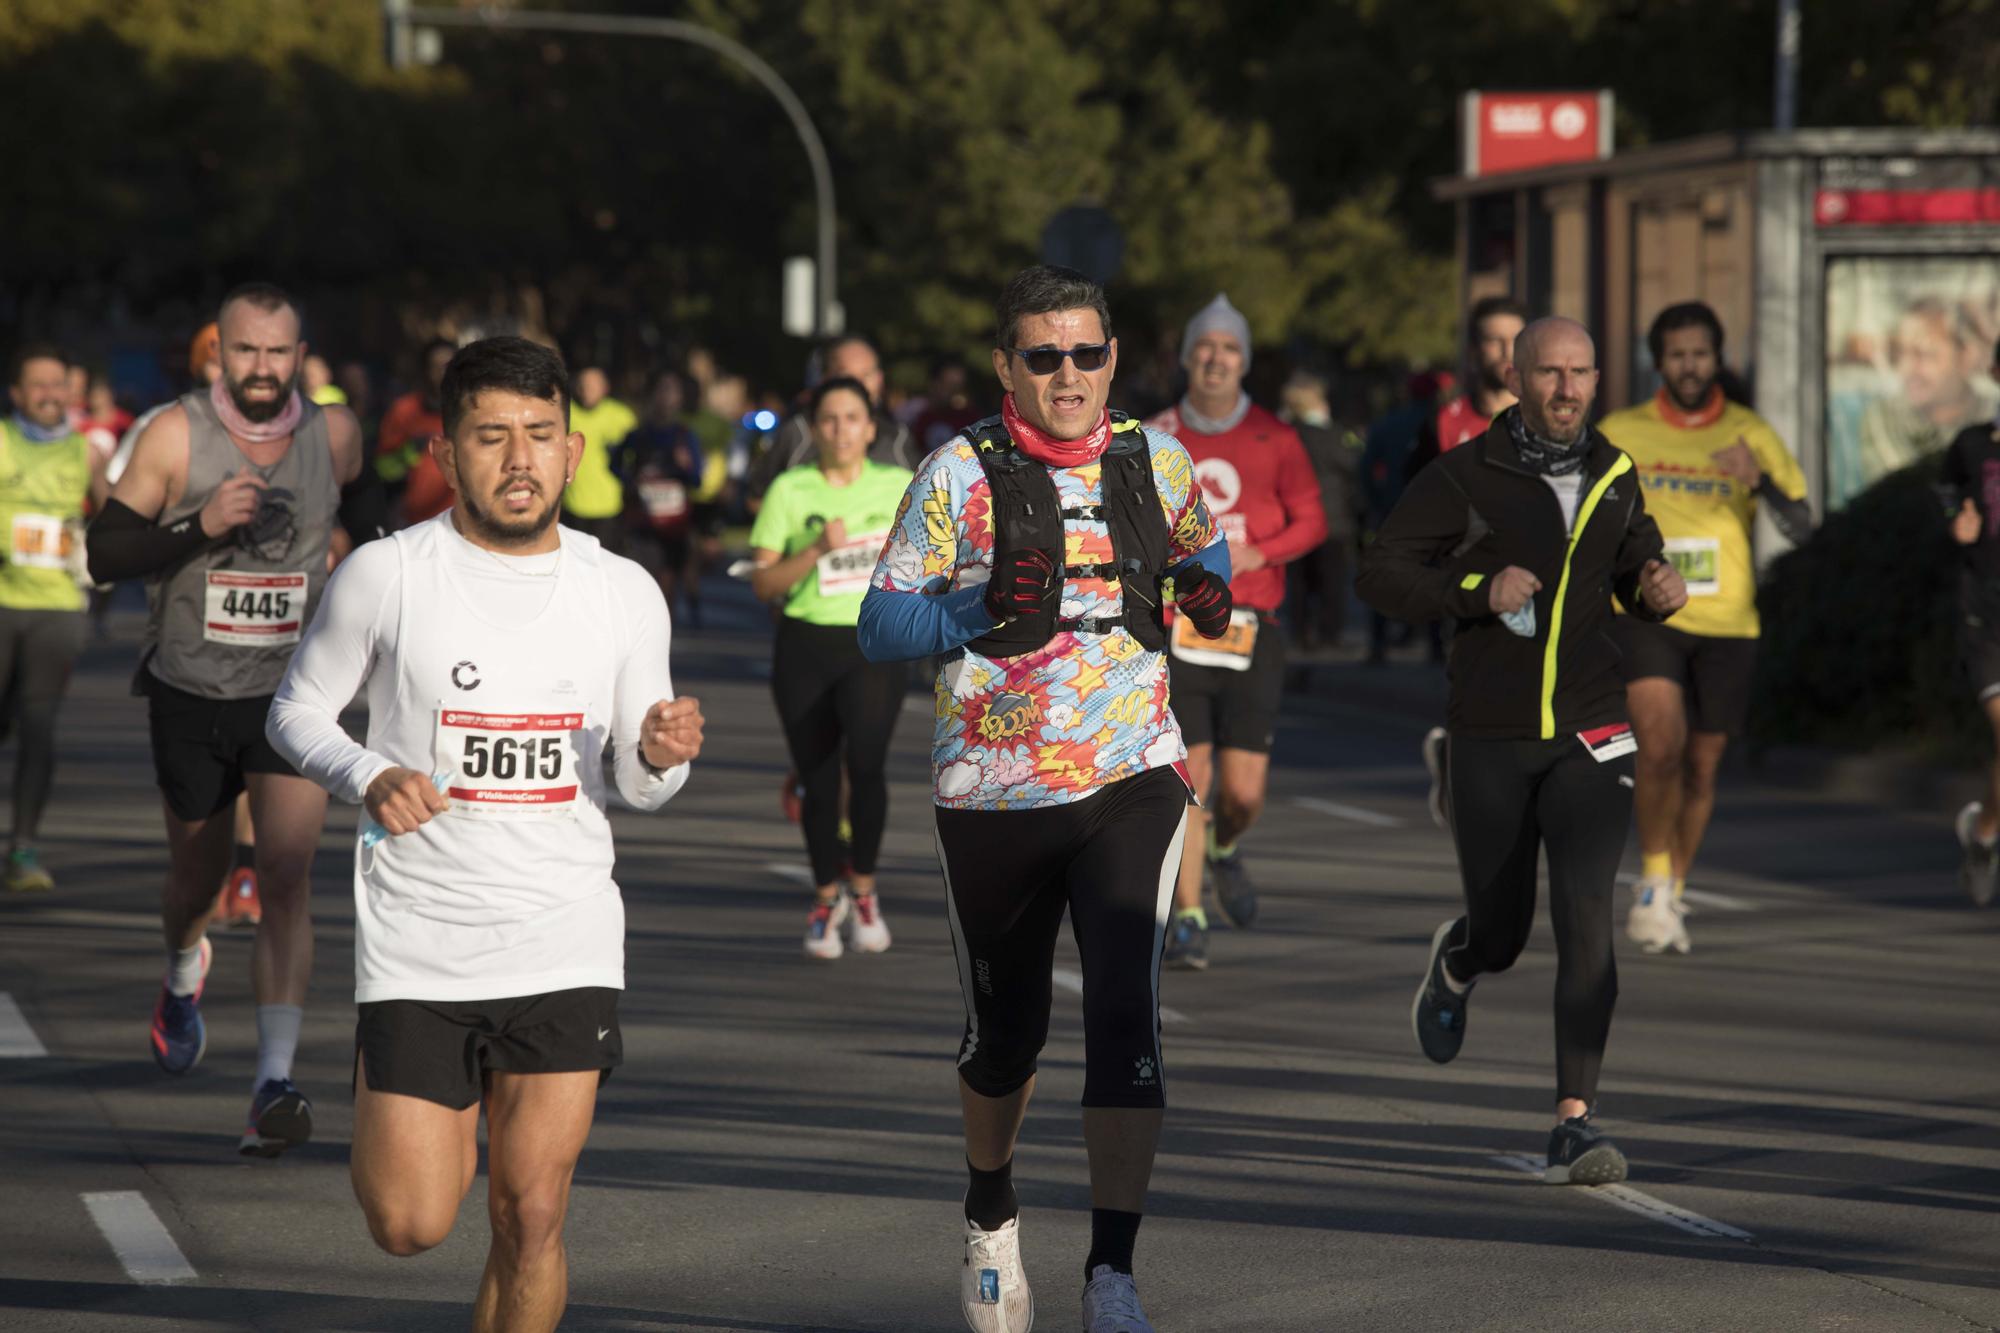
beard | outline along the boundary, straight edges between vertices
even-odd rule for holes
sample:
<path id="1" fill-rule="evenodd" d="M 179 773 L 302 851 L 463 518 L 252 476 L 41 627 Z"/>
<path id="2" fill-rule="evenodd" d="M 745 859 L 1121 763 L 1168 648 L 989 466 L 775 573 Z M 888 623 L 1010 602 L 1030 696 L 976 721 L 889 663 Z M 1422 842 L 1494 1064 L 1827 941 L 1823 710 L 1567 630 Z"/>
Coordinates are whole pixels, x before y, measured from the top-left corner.
<path id="1" fill-rule="evenodd" d="M 560 504 L 549 500 L 540 511 L 517 515 L 507 515 L 485 507 L 485 502 L 473 499 L 468 493 L 461 492 L 455 501 L 469 531 L 495 546 L 526 546 L 541 538 L 556 522 L 560 511 Z"/>
<path id="2" fill-rule="evenodd" d="M 1552 444 L 1565 446 L 1572 445 L 1582 438 L 1587 428 L 1585 413 L 1579 411 L 1572 425 L 1565 427 L 1559 425 L 1545 413 L 1540 421 L 1529 423 L 1534 433 L 1542 439 Z"/>
<path id="3" fill-rule="evenodd" d="M 297 388 L 299 376 L 296 370 L 288 380 L 282 381 L 270 376 L 253 376 L 241 382 L 229 379 L 225 373 L 225 387 L 238 411 L 249 421 L 259 423 L 273 420 L 285 410 Z M 273 387 L 279 390 L 271 399 L 263 401 L 247 399 L 244 392 L 251 387 Z"/>
<path id="4" fill-rule="evenodd" d="M 1507 391 L 1505 376 L 1506 362 L 1481 365 L 1477 372 L 1480 387 L 1486 396 L 1490 397 L 1502 394 Z"/>
<path id="5" fill-rule="evenodd" d="M 1704 378 L 1685 376 L 1670 378 L 1666 381 L 1669 394 L 1680 409 L 1689 412 L 1697 411 L 1707 401 L 1718 380 L 1717 376 L 1711 375 Z"/>

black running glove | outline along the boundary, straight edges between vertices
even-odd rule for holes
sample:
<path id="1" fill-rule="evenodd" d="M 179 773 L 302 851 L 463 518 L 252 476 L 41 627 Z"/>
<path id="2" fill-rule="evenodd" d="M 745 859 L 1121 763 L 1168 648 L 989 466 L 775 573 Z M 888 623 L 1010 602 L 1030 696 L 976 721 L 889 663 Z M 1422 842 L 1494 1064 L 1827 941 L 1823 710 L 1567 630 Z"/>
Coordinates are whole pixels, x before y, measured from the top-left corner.
<path id="1" fill-rule="evenodd" d="M 986 609 L 1002 624 L 1037 611 L 1048 594 L 1054 574 L 1053 560 L 1047 552 L 1037 549 L 1022 549 L 997 554 L 983 598 Z"/>
<path id="2" fill-rule="evenodd" d="M 1195 565 L 1186 572 L 1174 574 L 1176 610 L 1190 619 L 1203 637 L 1213 639 L 1221 637 L 1229 627 L 1233 601 L 1228 582 L 1203 566 Z"/>

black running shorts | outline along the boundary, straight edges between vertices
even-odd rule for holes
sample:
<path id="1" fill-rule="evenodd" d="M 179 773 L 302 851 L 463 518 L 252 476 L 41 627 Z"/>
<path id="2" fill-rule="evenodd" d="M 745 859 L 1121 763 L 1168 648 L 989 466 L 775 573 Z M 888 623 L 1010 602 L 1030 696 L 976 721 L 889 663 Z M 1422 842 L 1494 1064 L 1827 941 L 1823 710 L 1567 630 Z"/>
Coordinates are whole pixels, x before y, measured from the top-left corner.
<path id="1" fill-rule="evenodd" d="M 600 1071 L 600 1085 L 622 1061 L 622 1037 L 617 1014 L 619 990 L 595 987 L 500 999 L 446 1002 L 391 1000 L 359 1004 L 355 1042 L 370 1091 L 413 1096 L 460 1111 L 480 1100 L 486 1072 L 527 1074 Z"/>
<path id="2" fill-rule="evenodd" d="M 298 777 L 298 773 L 266 739 L 265 726 L 273 696 L 228 700 L 212 699 L 182 691 L 161 681 L 141 667 L 139 686 L 148 697 L 151 743 L 157 783 L 174 815 L 185 821 L 203 820 L 227 808 L 245 788 L 245 775 L 251 773 Z"/>
<path id="3" fill-rule="evenodd" d="M 1613 637 L 1623 657 L 1623 673 L 1626 683 L 1648 678 L 1670 679 L 1683 687 L 1690 730 L 1696 733 L 1740 736 L 1746 723 L 1757 653 L 1757 639 L 1689 634 L 1666 624 L 1643 621 L 1628 615 L 1614 616 Z"/>
<path id="4" fill-rule="evenodd" d="M 1187 746 L 1211 744 L 1219 748 L 1267 754 L 1272 746 L 1284 683 L 1285 635 L 1275 618 L 1263 616 L 1246 671 L 1191 663 L 1168 654 L 1172 710 Z"/>

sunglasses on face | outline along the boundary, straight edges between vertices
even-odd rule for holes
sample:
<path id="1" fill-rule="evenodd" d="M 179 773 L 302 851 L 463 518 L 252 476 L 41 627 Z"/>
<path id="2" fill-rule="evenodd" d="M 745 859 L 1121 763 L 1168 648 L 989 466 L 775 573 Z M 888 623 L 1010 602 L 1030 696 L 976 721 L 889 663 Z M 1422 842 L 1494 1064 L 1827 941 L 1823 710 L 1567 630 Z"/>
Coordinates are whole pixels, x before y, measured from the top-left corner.
<path id="1" fill-rule="evenodd" d="M 1033 375 L 1044 376 L 1056 374 L 1065 358 L 1070 359 L 1079 371 L 1090 372 L 1103 369 L 1109 362 L 1111 346 L 1107 343 L 1081 345 L 1066 349 L 1043 347 L 1029 349 L 1015 348 L 1009 349 L 1013 354 L 1019 356 Z"/>

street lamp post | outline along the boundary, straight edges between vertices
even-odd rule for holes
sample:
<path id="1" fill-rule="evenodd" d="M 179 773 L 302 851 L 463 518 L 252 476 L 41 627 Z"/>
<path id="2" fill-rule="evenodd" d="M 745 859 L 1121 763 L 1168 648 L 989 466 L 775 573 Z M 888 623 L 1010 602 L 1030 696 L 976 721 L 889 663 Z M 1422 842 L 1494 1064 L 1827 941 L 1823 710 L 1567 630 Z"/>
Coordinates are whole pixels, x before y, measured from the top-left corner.
<path id="1" fill-rule="evenodd" d="M 804 146 L 813 174 L 817 216 L 817 253 L 813 328 L 816 339 L 830 331 L 830 320 L 836 299 L 836 213 L 832 172 L 823 142 L 806 108 L 788 83 L 767 63 L 748 47 L 714 30 L 680 20 L 639 16 L 504 9 L 496 7 L 465 9 L 411 5 L 408 0 L 382 0 L 391 65 L 404 66 L 412 61 L 416 26 L 662 38 L 690 43 L 720 54 L 749 72 L 780 103 Z"/>

